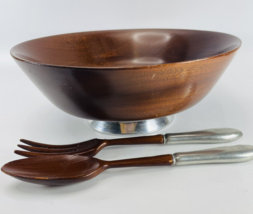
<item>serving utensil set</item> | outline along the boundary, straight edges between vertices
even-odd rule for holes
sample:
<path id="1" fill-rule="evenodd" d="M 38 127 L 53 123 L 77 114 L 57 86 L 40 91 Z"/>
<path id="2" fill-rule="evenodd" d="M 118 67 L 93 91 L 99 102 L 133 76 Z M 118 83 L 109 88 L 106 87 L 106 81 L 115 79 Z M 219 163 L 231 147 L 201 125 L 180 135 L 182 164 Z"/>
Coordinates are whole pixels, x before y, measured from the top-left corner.
<path id="1" fill-rule="evenodd" d="M 211 129 L 193 132 L 179 133 L 141 137 L 106 140 L 98 139 L 94 139 L 87 141 L 74 144 L 62 145 L 56 145 L 44 144 L 22 139 L 20 141 L 30 146 L 22 145 L 17 145 L 21 148 L 28 151 L 15 150 L 15 153 L 29 158 L 13 161 L 6 164 L 2 167 L 2 171 L 7 174 L 20 180 L 37 184 L 52 185 L 64 185 L 87 180 L 96 176 L 105 170 L 110 168 L 121 167 L 155 166 L 168 165 L 183 165 L 198 164 L 221 163 L 228 163 L 248 161 L 253 159 L 253 146 L 249 145 L 226 146 L 204 150 L 190 152 L 186 152 L 150 157 L 146 157 L 130 159 L 109 161 L 101 160 L 93 157 L 102 149 L 107 146 L 120 145 L 151 144 L 168 144 L 207 143 L 211 144 L 226 143 L 239 139 L 242 135 L 241 131 L 234 129 L 223 128 L 221 129 Z"/>

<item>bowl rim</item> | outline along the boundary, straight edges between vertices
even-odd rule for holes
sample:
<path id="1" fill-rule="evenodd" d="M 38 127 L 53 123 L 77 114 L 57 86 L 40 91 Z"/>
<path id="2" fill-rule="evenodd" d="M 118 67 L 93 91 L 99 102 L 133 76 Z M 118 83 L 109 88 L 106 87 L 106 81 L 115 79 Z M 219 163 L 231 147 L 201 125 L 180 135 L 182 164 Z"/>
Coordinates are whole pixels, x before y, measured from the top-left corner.
<path id="1" fill-rule="evenodd" d="M 236 51 L 241 47 L 242 43 L 241 39 L 231 34 L 216 31 L 198 30 L 187 29 L 165 28 L 138 28 L 134 29 L 122 29 L 108 30 L 104 30 L 86 31 L 69 33 L 59 34 L 49 36 L 41 37 L 34 39 L 28 40 L 24 42 L 18 44 L 12 47 L 10 51 L 10 55 L 15 59 L 26 63 L 42 66 L 52 67 L 65 68 L 79 69 L 94 70 L 114 70 L 135 69 L 143 69 L 154 68 L 165 67 L 178 64 L 183 64 L 201 61 L 204 61 L 228 55 Z M 15 55 L 14 51 L 16 47 L 24 43 L 29 42 L 35 40 L 51 37 L 66 35 L 86 33 L 103 32 L 124 31 L 131 31 L 134 30 L 172 30 L 187 31 L 204 32 L 208 32 L 222 34 L 226 35 L 231 36 L 238 40 L 238 46 L 229 51 L 219 54 L 214 55 L 207 57 L 191 60 L 168 63 L 165 63 L 153 65 L 133 66 L 115 67 L 117 66 L 109 67 L 111 66 L 105 67 L 95 67 L 79 66 L 75 66 L 57 65 L 39 62 L 37 62 L 25 59 L 15 56 Z"/>

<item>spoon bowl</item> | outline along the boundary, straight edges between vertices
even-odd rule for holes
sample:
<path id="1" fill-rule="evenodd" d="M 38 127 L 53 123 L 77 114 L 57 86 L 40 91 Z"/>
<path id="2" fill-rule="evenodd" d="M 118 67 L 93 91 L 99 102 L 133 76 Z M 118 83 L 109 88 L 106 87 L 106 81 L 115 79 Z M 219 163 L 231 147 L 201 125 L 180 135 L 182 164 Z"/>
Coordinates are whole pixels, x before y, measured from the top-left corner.
<path id="1" fill-rule="evenodd" d="M 104 161 L 94 158 L 86 156 L 70 155 L 58 155 L 56 156 L 52 155 L 50 156 L 41 156 L 34 158 L 28 158 L 14 161 L 10 162 L 3 166 L 1 170 L 5 173 L 20 180 L 27 182 L 46 185 L 63 185 L 75 183 L 87 180 L 92 178 L 96 176 L 106 169 L 108 167 Z"/>

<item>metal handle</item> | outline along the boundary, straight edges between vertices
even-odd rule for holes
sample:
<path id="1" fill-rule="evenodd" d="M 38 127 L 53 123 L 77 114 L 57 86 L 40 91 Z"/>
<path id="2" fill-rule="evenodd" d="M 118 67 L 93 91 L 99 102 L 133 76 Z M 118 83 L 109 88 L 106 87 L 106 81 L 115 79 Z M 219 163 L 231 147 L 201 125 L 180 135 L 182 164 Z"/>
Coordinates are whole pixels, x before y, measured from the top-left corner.
<path id="1" fill-rule="evenodd" d="M 236 146 L 228 146 L 215 148 L 204 150 L 190 152 L 186 152 L 178 153 L 173 154 L 174 160 L 174 164 L 177 165 L 182 165 L 199 164 L 220 163 L 226 163 L 241 162 L 253 160 L 253 146 L 249 145 L 238 145 Z"/>
<path id="2" fill-rule="evenodd" d="M 164 137 L 164 143 L 167 144 L 178 144 L 189 143 L 187 144 L 194 143 L 225 143 L 237 140 L 238 139 L 243 135 L 242 132 L 236 129 L 226 128 L 221 128 L 217 129 L 210 129 L 199 131 L 192 132 L 178 133 L 165 134 Z"/>

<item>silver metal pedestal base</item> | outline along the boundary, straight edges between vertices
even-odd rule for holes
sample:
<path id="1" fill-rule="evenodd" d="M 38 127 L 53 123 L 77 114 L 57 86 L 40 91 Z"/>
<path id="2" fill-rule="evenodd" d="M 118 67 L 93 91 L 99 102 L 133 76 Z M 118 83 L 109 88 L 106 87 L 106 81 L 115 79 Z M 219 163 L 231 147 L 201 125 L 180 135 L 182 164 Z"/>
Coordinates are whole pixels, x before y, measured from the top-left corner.
<path id="1" fill-rule="evenodd" d="M 172 123 L 174 117 L 173 115 L 171 116 L 164 117 L 152 119 L 140 121 L 120 122 L 100 121 L 90 120 L 89 123 L 96 131 L 108 134 L 121 134 L 119 135 L 128 134 L 147 134 L 159 131 L 167 126 Z"/>

